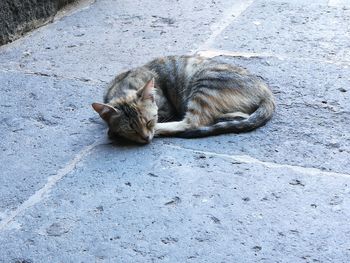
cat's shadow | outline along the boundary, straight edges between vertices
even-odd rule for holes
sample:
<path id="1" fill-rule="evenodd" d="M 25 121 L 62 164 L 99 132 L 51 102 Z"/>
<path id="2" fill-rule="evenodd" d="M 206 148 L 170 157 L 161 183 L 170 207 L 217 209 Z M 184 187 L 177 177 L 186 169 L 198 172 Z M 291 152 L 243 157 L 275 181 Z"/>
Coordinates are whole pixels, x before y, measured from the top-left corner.
<path id="1" fill-rule="evenodd" d="M 148 145 L 146 144 L 142 144 L 134 142 L 130 140 L 128 140 L 122 137 L 115 136 L 109 137 L 111 136 L 107 136 L 107 141 L 108 139 L 109 143 L 107 143 L 113 147 L 120 148 L 138 148 L 143 147 Z"/>
<path id="2" fill-rule="evenodd" d="M 148 145 L 146 144 L 140 144 L 126 139 L 122 137 L 120 137 L 116 135 L 109 135 L 108 133 L 108 129 L 105 129 L 104 134 L 103 144 L 118 148 L 137 148 L 142 147 Z M 103 122 L 100 118 L 96 117 L 92 117 L 91 116 L 90 121 L 94 123 L 105 127 L 105 122 Z"/>

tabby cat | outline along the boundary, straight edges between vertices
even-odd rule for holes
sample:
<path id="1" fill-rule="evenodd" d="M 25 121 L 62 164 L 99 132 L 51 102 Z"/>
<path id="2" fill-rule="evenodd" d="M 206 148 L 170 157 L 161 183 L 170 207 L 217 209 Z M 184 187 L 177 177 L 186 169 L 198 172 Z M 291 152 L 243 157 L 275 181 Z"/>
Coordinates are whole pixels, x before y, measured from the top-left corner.
<path id="1" fill-rule="evenodd" d="M 246 69 L 199 56 L 169 56 L 153 60 L 145 65 L 125 72 L 118 75 L 107 88 L 104 98 L 104 103 L 93 103 L 92 107 L 109 124 L 109 136 L 117 135 L 141 143 L 148 143 L 153 139 L 154 135 L 183 137 L 188 138 L 201 137 L 231 132 L 236 133 L 249 131 L 265 124 L 272 116 L 275 106 L 273 95 L 265 83 L 259 78 L 250 74 Z"/>

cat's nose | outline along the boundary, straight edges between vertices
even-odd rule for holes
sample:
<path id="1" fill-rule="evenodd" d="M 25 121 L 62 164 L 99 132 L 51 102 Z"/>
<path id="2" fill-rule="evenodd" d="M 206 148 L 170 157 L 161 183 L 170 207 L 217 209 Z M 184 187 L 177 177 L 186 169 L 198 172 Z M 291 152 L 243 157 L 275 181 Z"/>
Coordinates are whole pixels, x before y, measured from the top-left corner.
<path id="1" fill-rule="evenodd" d="M 147 135 L 149 136 L 141 136 L 141 138 L 145 143 L 149 143 L 151 140 L 151 136 Z"/>

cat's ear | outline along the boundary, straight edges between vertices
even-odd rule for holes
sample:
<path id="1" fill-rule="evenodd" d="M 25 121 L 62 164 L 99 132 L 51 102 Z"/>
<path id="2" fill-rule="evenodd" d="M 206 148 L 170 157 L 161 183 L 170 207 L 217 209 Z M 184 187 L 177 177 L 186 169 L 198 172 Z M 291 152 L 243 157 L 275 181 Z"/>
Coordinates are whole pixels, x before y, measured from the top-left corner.
<path id="1" fill-rule="evenodd" d="M 118 114 L 118 111 L 113 107 L 109 105 L 100 103 L 92 103 L 92 106 L 95 111 L 99 114 L 101 118 L 107 122 L 108 122 L 110 118 L 116 114 Z"/>
<path id="2" fill-rule="evenodd" d="M 153 78 L 147 82 L 144 87 L 139 90 L 137 94 L 139 94 L 138 95 L 142 101 L 151 100 L 153 103 L 154 101 L 154 78 Z"/>

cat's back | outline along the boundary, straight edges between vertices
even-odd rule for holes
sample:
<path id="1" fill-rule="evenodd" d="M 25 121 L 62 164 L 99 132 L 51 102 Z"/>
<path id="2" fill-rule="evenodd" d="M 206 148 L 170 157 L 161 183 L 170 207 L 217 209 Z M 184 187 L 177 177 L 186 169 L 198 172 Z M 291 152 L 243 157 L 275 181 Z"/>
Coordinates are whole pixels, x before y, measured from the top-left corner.
<path id="1" fill-rule="evenodd" d="M 157 74 L 157 79 L 160 85 L 160 86 L 170 88 L 182 89 L 188 86 L 195 76 L 200 72 L 207 68 L 211 65 L 217 64 L 217 62 L 207 58 L 195 55 L 184 55 L 178 56 L 168 56 L 157 58 L 151 61 L 144 66 Z"/>
<path id="2" fill-rule="evenodd" d="M 184 84 L 183 82 L 178 80 L 186 79 L 189 80 L 211 72 L 216 72 L 220 75 L 229 74 L 231 73 L 244 75 L 248 75 L 248 72 L 244 69 L 218 60 L 213 58 L 208 58 L 197 55 L 182 55 L 180 56 L 168 56 L 157 58 L 149 62 L 145 66 L 158 74 L 160 78 L 170 78 L 170 81 L 175 81 L 179 83 Z"/>
<path id="3" fill-rule="evenodd" d="M 146 64 L 146 68 L 147 67 L 153 70 L 161 75 L 167 76 L 176 75 L 192 75 L 202 67 L 210 61 L 206 58 L 200 56 L 190 55 L 174 56 L 168 56 L 157 58 L 153 60 Z"/>
<path id="4" fill-rule="evenodd" d="M 156 84 L 162 87 L 174 87 L 176 84 L 183 87 L 189 82 L 190 77 L 194 75 L 198 71 L 199 67 L 207 62 L 205 58 L 197 56 L 184 55 L 182 56 L 168 56 L 157 58 L 151 61 L 143 66 L 137 67 L 121 73 L 118 75 L 110 82 L 105 91 L 104 98 L 104 102 L 109 102 L 114 99 L 117 98 L 125 97 L 131 94 L 134 94 L 136 90 L 144 85 L 149 80 L 153 77 L 156 79 Z"/>
<path id="5" fill-rule="evenodd" d="M 166 56 L 157 58 L 152 60 L 143 66 L 132 69 L 122 73 L 115 77 L 111 83 L 107 87 L 104 98 L 105 103 L 117 98 L 125 97 L 136 92 L 136 90 L 144 85 L 149 80 L 153 77 L 156 79 L 156 86 L 160 87 L 165 94 L 169 94 L 169 97 L 176 98 L 186 97 L 190 92 L 195 82 L 205 79 L 220 80 L 221 82 L 226 79 L 232 80 L 238 77 L 235 75 L 244 75 L 247 73 L 244 69 L 227 64 L 216 60 L 195 55 L 175 55 L 171 56 Z"/>

